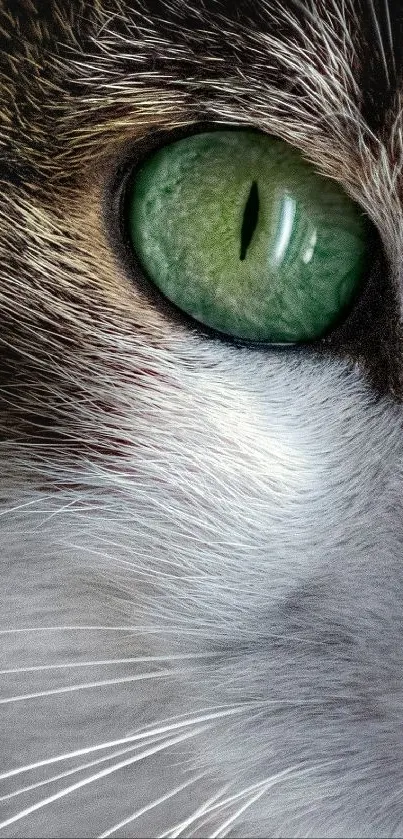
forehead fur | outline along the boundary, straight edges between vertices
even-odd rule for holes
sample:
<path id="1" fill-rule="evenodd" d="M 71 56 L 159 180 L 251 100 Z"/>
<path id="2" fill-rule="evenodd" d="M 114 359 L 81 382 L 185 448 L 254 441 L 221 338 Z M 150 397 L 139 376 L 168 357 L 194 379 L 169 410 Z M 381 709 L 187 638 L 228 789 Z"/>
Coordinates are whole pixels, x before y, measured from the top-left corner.
<path id="1" fill-rule="evenodd" d="M 382 232 L 390 257 L 396 262 L 402 246 L 401 213 L 402 132 L 400 87 L 395 80 L 400 52 L 380 31 L 380 18 L 372 21 L 368 8 L 355 1 L 313 0 L 306 4 L 268 0 L 262 3 L 227 4 L 218 0 L 204 4 L 202 15 L 198 6 L 183 1 L 135 3 L 130 7 L 115 0 L 109 4 L 76 2 L 66 7 L 52 4 L 51 11 L 15 2 L 5 9 L 3 27 L 7 81 L 3 90 L 5 159 L 33 177 L 41 172 L 56 180 L 68 180 L 94 168 L 95 161 L 116 154 L 116 145 L 144 137 L 157 128 L 172 128 L 200 120 L 252 125 L 287 140 L 304 152 L 326 175 L 339 179 L 376 222 Z M 374 32 L 379 37 L 376 62 L 373 58 Z M 392 28 L 396 35 L 400 19 L 395 15 Z M 377 117 L 373 120 L 375 96 Z"/>

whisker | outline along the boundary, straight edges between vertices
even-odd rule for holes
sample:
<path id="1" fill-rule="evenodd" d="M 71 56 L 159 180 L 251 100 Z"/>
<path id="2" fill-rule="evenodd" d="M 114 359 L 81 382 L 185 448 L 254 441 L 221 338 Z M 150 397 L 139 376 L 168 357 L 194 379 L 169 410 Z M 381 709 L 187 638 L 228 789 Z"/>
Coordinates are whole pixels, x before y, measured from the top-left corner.
<path id="1" fill-rule="evenodd" d="M 396 75 L 396 67 L 394 49 L 394 45 L 390 13 L 389 4 L 389 0 L 384 0 L 385 12 L 386 24 L 388 35 L 390 51 L 391 58 L 393 69 L 394 75 Z"/>
<path id="2" fill-rule="evenodd" d="M 167 733 L 200 723 L 214 721 L 229 716 L 242 713 L 249 707 L 245 705 L 240 707 L 227 706 L 223 709 L 218 706 L 209 713 L 204 713 L 199 716 L 188 719 L 181 719 L 169 725 L 160 726 L 146 731 L 140 731 L 126 737 L 72 751 L 0 773 L 0 780 L 4 780 L 22 773 L 88 754 L 105 749 L 114 747 L 147 739 L 149 737 Z"/>
<path id="3" fill-rule="evenodd" d="M 180 785 L 170 792 L 160 797 L 149 804 L 141 808 L 124 820 L 116 824 L 100 835 L 97 839 L 106 839 L 118 830 L 130 823 L 152 809 L 156 807 L 180 793 L 181 791 L 205 777 L 206 773 L 202 773 Z"/>
<path id="4" fill-rule="evenodd" d="M 130 625 L 117 626 L 109 625 L 55 625 L 57 626 L 29 627 L 4 629 L 0 630 L 0 635 L 41 632 L 76 631 L 90 631 L 94 630 L 105 631 L 127 631 L 132 632 L 152 630 L 161 631 L 161 627 L 134 626 Z"/>
<path id="5" fill-rule="evenodd" d="M 182 821 L 162 834 L 159 835 L 158 839 L 177 839 L 183 832 L 189 826 L 200 816 L 204 815 L 209 808 L 229 789 L 229 784 L 226 784 L 221 790 L 198 807 L 187 819 Z"/>
<path id="6" fill-rule="evenodd" d="M 142 673 L 129 677 L 92 682 L 52 689 L 46 691 L 17 695 L 10 697 L 0 699 L 0 705 L 10 704 L 17 702 L 64 694 L 85 690 L 95 689 L 101 687 L 118 685 L 159 678 L 171 677 L 178 674 L 183 671 L 168 670 L 170 669 L 147 673 Z"/>
<path id="7" fill-rule="evenodd" d="M 21 668 L 12 668 L 0 670 L 0 675 L 20 674 L 25 673 L 69 669 L 85 667 L 126 664 L 153 663 L 168 661 L 174 661 L 216 658 L 218 654 L 190 653 L 188 654 L 177 654 L 162 656 L 150 656 L 132 657 L 113 659 L 105 659 L 57 664 L 32 666 Z"/>
<path id="8" fill-rule="evenodd" d="M 0 518 L 6 515 L 9 515 L 16 512 L 39 503 L 43 503 L 43 501 L 48 499 L 52 499 L 52 497 L 49 493 L 49 495 L 41 496 L 40 498 L 36 498 L 27 502 L 22 503 L 14 507 L 6 508 L 0 512 Z"/>
<path id="9" fill-rule="evenodd" d="M 100 631 L 142 633 L 144 634 L 151 633 L 178 634 L 178 629 L 155 625 L 124 625 L 120 626 L 106 625 L 61 625 L 59 626 L 31 627 L 4 629 L 0 630 L 0 635 L 5 635 L 40 632 L 47 632 L 82 631 L 86 632 L 91 631 Z M 180 631 L 181 635 L 185 634 L 186 630 L 181 626 Z"/>
<path id="10" fill-rule="evenodd" d="M 258 788 L 267 783 L 267 780 L 259 782 L 247 787 L 240 791 L 231 795 L 224 799 L 218 800 L 221 794 L 226 792 L 229 788 L 229 784 L 222 788 L 220 792 L 211 799 L 203 804 L 183 822 L 170 829 L 169 834 L 169 839 L 176 839 L 187 828 L 196 822 L 199 817 L 208 814 L 208 818 L 199 823 L 195 829 L 199 830 L 201 826 L 211 821 L 211 814 L 215 814 L 216 811 L 227 809 L 230 805 L 254 791 Z M 163 839 L 163 837 L 158 838 Z"/>
<path id="11" fill-rule="evenodd" d="M 234 813 L 211 834 L 210 839 L 224 839 L 228 834 L 228 829 L 237 819 L 245 811 L 264 795 L 267 791 L 291 776 L 299 774 L 300 776 L 314 772 L 319 768 L 318 766 L 310 767 L 303 769 L 300 763 L 279 772 L 261 782 L 255 784 L 256 793 L 249 798 L 248 801 L 241 805 L 235 813 Z M 330 761 L 326 763 L 320 766 L 328 765 Z M 247 792 L 244 789 L 243 793 Z"/>
<path id="12" fill-rule="evenodd" d="M 5 828 L 17 822 L 31 814 L 61 799 L 86 786 L 112 774 L 121 769 L 141 761 L 153 755 L 180 743 L 190 739 L 207 730 L 208 726 L 204 726 L 192 731 L 183 733 L 179 736 L 167 740 L 152 747 L 147 749 L 139 754 L 131 757 L 119 762 L 112 767 L 108 767 L 96 773 L 88 778 L 83 779 L 51 795 L 20 811 L 20 812 L 0 823 L 0 830 Z"/>
<path id="13" fill-rule="evenodd" d="M 237 792 L 207 807 L 207 803 L 203 807 L 203 813 L 200 815 L 208 815 L 208 817 L 199 822 L 195 829 L 190 835 L 194 835 L 195 830 L 200 830 L 200 828 L 211 822 L 216 813 L 226 809 L 236 802 L 256 791 L 260 791 L 262 787 L 266 788 L 268 783 L 273 781 L 273 775 L 269 780 L 268 778 L 248 786 Z M 187 827 L 196 822 L 198 815 L 196 813 L 186 821 L 186 827 Z M 282 774 L 287 773 L 291 770 L 284 770 Z"/>
<path id="14" fill-rule="evenodd" d="M 90 497 L 90 493 L 89 492 L 83 493 L 78 497 L 74 497 L 69 501 L 65 504 L 50 513 L 49 512 L 43 520 L 34 528 L 34 531 L 42 528 L 54 517 L 66 511 L 72 507 L 83 504 L 82 503 L 85 499 Z"/>
<path id="15" fill-rule="evenodd" d="M 211 834 L 211 839 L 224 839 L 224 837 L 228 835 L 228 829 L 244 812 L 264 795 L 267 790 L 273 785 L 271 784 L 267 784 L 257 792 L 246 802 L 238 808 L 235 813 L 230 816 L 218 829 Z"/>
<path id="16" fill-rule="evenodd" d="M 387 60 L 386 58 L 382 35 L 380 28 L 378 19 L 374 3 L 374 0 L 368 0 L 369 7 L 379 46 L 383 65 L 388 86 L 390 85 L 390 79 Z"/>
<path id="17" fill-rule="evenodd" d="M 302 0 L 292 0 L 293 5 L 297 8 L 304 13 L 305 17 L 307 18 L 316 26 L 317 22 L 316 18 L 314 14 L 305 4 Z"/>
<path id="18" fill-rule="evenodd" d="M 20 795 L 41 787 L 63 779 L 84 770 L 95 766 L 139 749 L 143 747 L 144 743 L 139 742 L 125 748 L 111 753 L 95 760 L 86 762 L 64 772 L 58 774 L 51 777 L 20 788 L 0 797 L 0 802 L 4 802 Z M 155 737 L 151 737 L 148 742 L 148 745 L 165 739 L 166 735 L 162 735 Z"/>

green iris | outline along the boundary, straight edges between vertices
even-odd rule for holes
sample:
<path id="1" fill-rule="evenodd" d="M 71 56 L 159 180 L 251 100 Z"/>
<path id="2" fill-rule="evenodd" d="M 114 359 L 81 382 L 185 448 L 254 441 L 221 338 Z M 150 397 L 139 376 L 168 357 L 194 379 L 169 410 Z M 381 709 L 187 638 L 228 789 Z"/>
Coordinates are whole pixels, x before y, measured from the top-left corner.
<path id="1" fill-rule="evenodd" d="M 283 141 L 249 130 L 240 129 L 209 132 L 191 136 L 161 148 L 138 171 L 130 187 L 127 203 L 127 224 L 133 247 L 146 274 L 167 298 L 194 319 L 221 332 L 244 339 L 274 343 L 306 341 L 319 337 L 339 319 L 353 300 L 363 280 L 368 261 L 369 223 L 360 210 L 336 183 L 321 176 L 302 158 L 301 154 Z"/>

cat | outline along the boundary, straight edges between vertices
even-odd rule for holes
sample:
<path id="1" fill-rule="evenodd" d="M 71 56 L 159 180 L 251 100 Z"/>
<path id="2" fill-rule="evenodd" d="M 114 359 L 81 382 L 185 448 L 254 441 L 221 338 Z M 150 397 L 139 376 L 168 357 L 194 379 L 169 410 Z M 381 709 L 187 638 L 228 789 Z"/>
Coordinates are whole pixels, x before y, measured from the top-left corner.
<path id="1" fill-rule="evenodd" d="M 73 0 L 69 3 L 2 0 L 0 259 L 1 362 L 0 411 L 1 695 L 0 836 L 402 837 L 403 485 L 401 291 L 403 231 L 402 11 L 392 0 L 235 0 Z M 231 339 L 208 330 L 152 295 L 139 268 L 129 261 L 119 219 L 120 193 L 127 170 L 156 149 L 187 134 L 224 127 L 249 128 L 288 143 L 322 176 L 340 185 L 373 223 L 370 263 L 363 290 L 346 318 L 316 342 L 270 347 Z"/>

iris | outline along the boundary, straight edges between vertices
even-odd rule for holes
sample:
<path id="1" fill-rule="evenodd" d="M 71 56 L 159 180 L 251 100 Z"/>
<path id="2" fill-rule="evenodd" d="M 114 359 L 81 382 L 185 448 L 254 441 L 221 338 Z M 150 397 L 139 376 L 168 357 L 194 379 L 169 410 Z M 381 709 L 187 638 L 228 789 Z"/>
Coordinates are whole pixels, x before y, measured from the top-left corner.
<path id="1" fill-rule="evenodd" d="M 135 253 L 146 275 L 171 302 L 196 320 L 218 331 L 241 339 L 270 343 L 292 343 L 316 339 L 329 330 L 348 310 L 361 287 L 368 265 L 370 227 L 368 219 L 337 183 L 318 174 L 296 149 L 276 138 L 248 129 L 203 132 L 169 144 L 155 152 L 136 172 L 128 188 L 125 223 Z"/>

